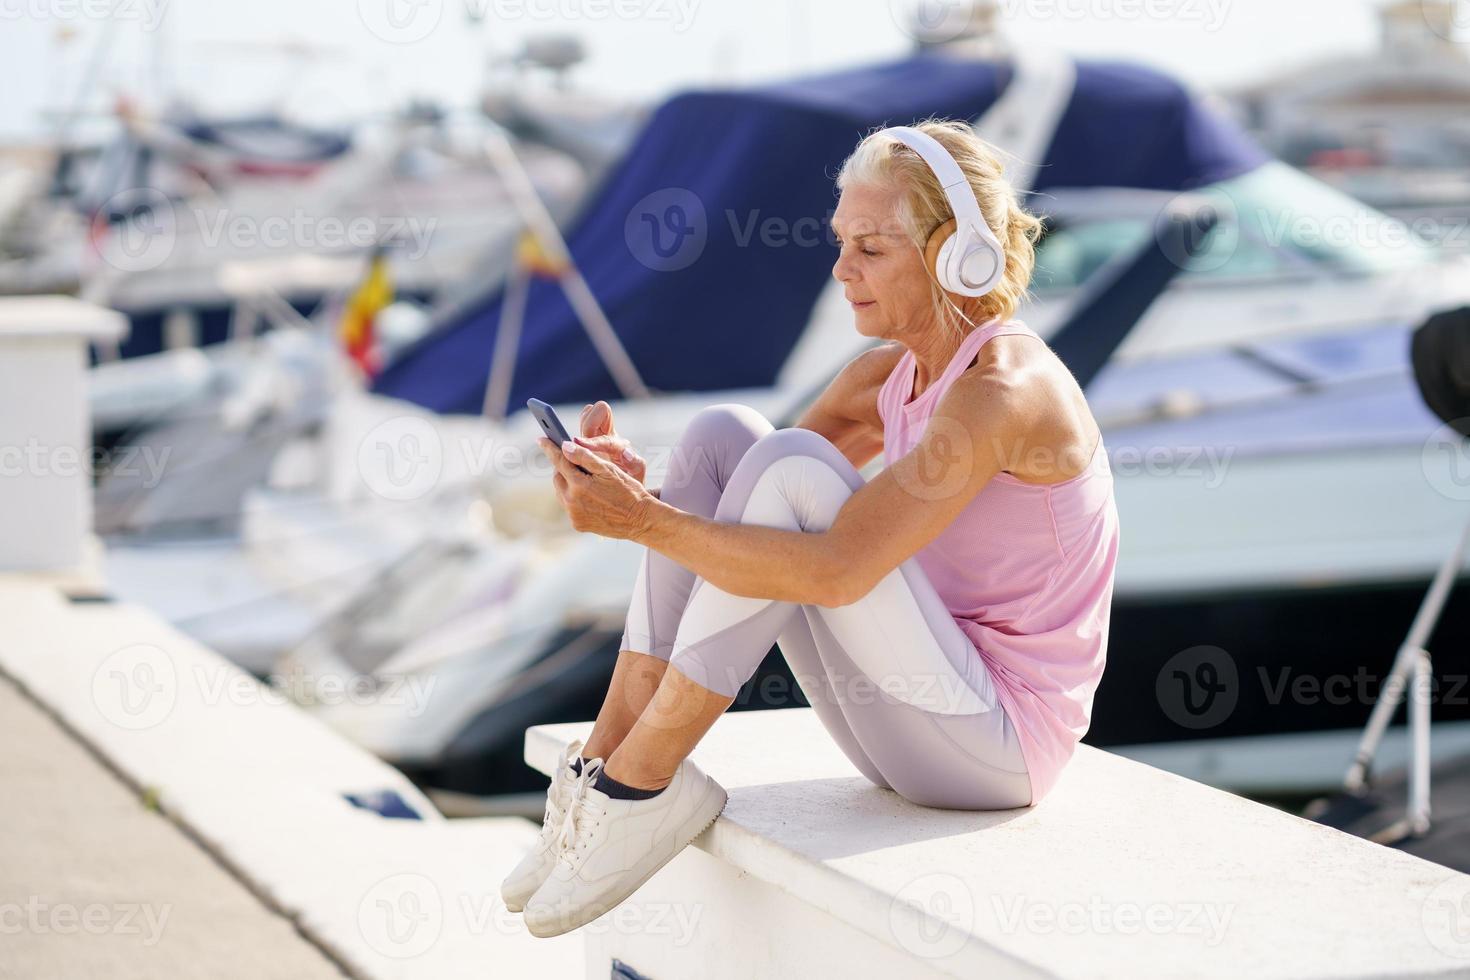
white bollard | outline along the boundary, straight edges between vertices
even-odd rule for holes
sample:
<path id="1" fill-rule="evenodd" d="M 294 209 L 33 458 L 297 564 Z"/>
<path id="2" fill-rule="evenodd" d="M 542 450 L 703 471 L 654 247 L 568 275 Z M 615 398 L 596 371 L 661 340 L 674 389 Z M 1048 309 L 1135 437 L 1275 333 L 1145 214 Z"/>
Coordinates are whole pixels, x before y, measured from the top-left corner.
<path id="1" fill-rule="evenodd" d="M 88 341 L 121 341 L 128 329 L 122 314 L 66 296 L 0 297 L 0 571 L 66 571 L 83 562 L 85 540 L 92 530 L 91 427 L 86 391 Z"/>

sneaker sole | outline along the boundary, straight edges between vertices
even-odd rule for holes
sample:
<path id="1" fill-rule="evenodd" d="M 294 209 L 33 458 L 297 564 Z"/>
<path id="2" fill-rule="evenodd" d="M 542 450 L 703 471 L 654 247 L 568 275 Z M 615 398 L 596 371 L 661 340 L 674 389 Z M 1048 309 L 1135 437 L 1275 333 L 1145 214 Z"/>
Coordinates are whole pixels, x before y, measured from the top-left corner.
<path id="1" fill-rule="evenodd" d="M 531 923 L 527 923 L 528 929 L 537 938 L 549 938 L 572 931 L 585 925 L 618 906 L 675 857 L 695 839 L 715 824 L 728 802 L 728 793 L 722 790 L 723 798 L 713 816 L 703 819 L 696 830 L 689 832 L 690 822 L 685 823 L 674 837 L 680 842 L 670 855 L 649 868 L 628 886 L 584 907 L 575 914 L 562 921 L 553 924 L 550 929 L 539 931 Z M 696 814 L 690 821 L 700 821 L 700 817 Z"/>
<path id="2" fill-rule="evenodd" d="M 505 893 L 505 884 L 502 882 L 500 896 L 507 911 L 514 913 L 522 912 L 526 903 L 534 892 L 549 875 L 555 864 L 552 860 L 535 879 L 534 883 L 528 890 L 522 889 L 522 896 L 517 900 L 507 897 Z"/>

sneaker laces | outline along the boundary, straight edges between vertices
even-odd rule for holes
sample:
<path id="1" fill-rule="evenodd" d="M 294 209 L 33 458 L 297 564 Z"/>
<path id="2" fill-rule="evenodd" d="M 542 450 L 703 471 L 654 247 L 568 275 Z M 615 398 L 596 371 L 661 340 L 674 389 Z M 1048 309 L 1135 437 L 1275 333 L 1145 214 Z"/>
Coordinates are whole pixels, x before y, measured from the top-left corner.
<path id="1" fill-rule="evenodd" d="M 577 849 L 582 834 L 590 823 L 601 817 L 601 807 L 586 794 L 587 787 L 591 785 L 602 768 L 603 760 L 599 758 L 584 762 L 582 771 L 572 789 L 572 794 L 553 845 L 559 854 L 569 855 Z"/>
<path id="2" fill-rule="evenodd" d="M 559 761 L 557 772 L 553 775 L 544 810 L 541 834 L 544 841 L 550 842 L 552 836 L 565 814 L 565 804 L 561 798 L 569 799 L 577 792 L 577 783 L 582 777 L 570 768 L 572 759 L 579 758 L 582 742 L 573 742 L 563 754 Z"/>

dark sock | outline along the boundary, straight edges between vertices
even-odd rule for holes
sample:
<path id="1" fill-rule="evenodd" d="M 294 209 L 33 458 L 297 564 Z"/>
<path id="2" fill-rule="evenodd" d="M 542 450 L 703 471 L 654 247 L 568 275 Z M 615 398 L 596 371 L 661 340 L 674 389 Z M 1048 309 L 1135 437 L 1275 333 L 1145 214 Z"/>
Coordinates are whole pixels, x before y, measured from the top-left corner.
<path id="1" fill-rule="evenodd" d="M 583 764 L 585 760 L 580 755 L 570 762 L 570 767 L 577 776 L 581 774 Z"/>
<path id="2" fill-rule="evenodd" d="M 665 787 L 658 789 L 642 789 L 626 785 L 612 778 L 603 769 L 598 772 L 593 784 L 596 789 L 606 794 L 613 799 L 634 800 L 639 800 L 651 798 L 661 793 Z"/>

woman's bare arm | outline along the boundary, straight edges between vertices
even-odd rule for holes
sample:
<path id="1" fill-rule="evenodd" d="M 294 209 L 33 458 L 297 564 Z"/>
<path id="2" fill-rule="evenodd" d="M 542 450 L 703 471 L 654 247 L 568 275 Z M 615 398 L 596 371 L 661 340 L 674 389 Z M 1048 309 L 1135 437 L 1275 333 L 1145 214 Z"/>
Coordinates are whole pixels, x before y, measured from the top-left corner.
<path id="1" fill-rule="evenodd" d="M 795 426 L 822 434 L 860 470 L 883 449 L 883 424 L 877 410 L 877 392 L 903 353 L 899 345 L 890 343 L 866 350 L 849 361 L 813 404 L 807 408 Z"/>

